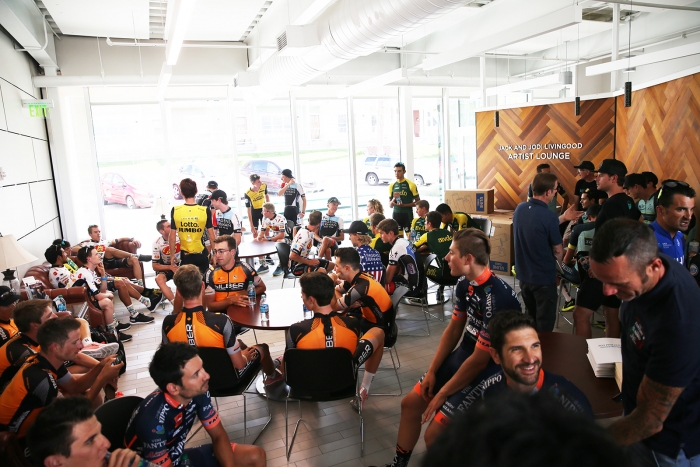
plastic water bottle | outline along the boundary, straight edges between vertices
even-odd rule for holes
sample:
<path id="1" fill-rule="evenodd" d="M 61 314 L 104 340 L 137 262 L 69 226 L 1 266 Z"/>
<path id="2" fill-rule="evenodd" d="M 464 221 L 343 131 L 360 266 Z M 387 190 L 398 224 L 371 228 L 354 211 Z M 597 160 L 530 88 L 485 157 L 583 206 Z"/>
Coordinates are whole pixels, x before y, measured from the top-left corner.
<path id="1" fill-rule="evenodd" d="M 304 303 L 303 305 L 303 313 L 304 319 L 312 319 L 313 317 L 313 312 L 306 307 Z"/>
<path id="2" fill-rule="evenodd" d="M 60 295 L 54 300 L 57 308 L 58 312 L 65 312 L 67 309 L 67 305 L 65 299 L 61 296 L 63 295 Z"/>
<path id="3" fill-rule="evenodd" d="M 261 295 L 260 304 L 260 316 L 261 322 L 264 322 L 269 321 L 269 306 L 266 302 L 266 294 Z"/>
<path id="4" fill-rule="evenodd" d="M 134 463 L 133 461 L 128 465 L 131 467 L 157 467 L 157 464 L 150 463 L 150 462 L 144 459 L 140 459 L 139 463 Z M 109 461 L 111 454 L 110 452 L 107 452 L 105 456 L 105 461 Z M 178 465 L 182 466 L 183 464 L 180 462 Z"/>
<path id="5" fill-rule="evenodd" d="M 255 287 L 253 281 L 250 281 L 247 289 L 247 293 L 249 301 L 249 306 L 254 306 L 256 302 L 256 296 Z"/>
<path id="6" fill-rule="evenodd" d="M 410 239 L 411 243 L 415 243 L 416 239 L 416 233 L 415 229 L 411 229 L 410 234 Z"/>
<path id="7" fill-rule="evenodd" d="M 302 226 L 303 219 L 301 215 L 301 213 L 300 212 L 297 216 L 297 225 Z"/>

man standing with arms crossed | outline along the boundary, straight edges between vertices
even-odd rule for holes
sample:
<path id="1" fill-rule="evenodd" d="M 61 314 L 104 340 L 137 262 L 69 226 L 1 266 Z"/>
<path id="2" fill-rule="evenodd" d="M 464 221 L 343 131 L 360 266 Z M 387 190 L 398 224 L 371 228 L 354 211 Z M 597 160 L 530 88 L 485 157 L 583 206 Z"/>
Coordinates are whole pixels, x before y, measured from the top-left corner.
<path id="1" fill-rule="evenodd" d="M 405 178 L 406 168 L 402 162 L 397 162 L 394 166 L 395 175 L 397 180 L 389 185 L 389 197 L 390 201 L 389 206 L 393 208 L 392 218 L 398 223 L 399 227 L 400 236 L 403 236 L 403 230 L 410 230 L 413 217 L 413 208 L 420 199 L 417 188 L 414 182 Z"/>
<path id="2" fill-rule="evenodd" d="M 628 466 L 696 466 L 700 464 L 700 334 L 700 315 L 697 311 L 697 305 L 700 301 L 700 291 L 692 277 L 684 267 L 672 258 L 658 252 L 656 237 L 647 225 L 634 220 L 614 219 L 597 229 L 590 254 L 590 269 L 602 282 L 605 295 L 615 295 L 623 301 L 620 314 L 622 323 L 621 345 L 623 369 L 622 398 L 625 416 L 608 427 L 612 435 L 619 444 L 627 447 Z"/>
<path id="3" fill-rule="evenodd" d="M 284 214 L 285 218 L 292 221 L 298 226 L 300 219 L 304 218 L 306 209 L 306 199 L 304 190 L 302 185 L 295 180 L 290 169 L 284 169 L 281 176 L 283 183 L 278 195 L 280 196 L 284 196 L 285 203 Z M 299 203 L 303 204 L 302 205 L 301 211 L 299 211 Z"/>

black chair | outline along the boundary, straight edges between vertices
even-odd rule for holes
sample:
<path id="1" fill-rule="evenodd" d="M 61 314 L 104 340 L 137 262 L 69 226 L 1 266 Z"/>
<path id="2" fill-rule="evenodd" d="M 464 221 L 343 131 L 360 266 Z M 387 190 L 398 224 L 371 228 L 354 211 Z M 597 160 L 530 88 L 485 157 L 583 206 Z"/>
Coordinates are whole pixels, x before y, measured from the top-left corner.
<path id="1" fill-rule="evenodd" d="M 285 229 L 285 236 L 288 241 L 289 245 L 290 244 L 294 241 L 296 223 L 295 222 L 291 220 L 287 220 L 286 226 Z"/>
<path id="2" fill-rule="evenodd" d="M 286 349 L 284 356 L 285 376 L 288 392 L 285 401 L 285 426 L 286 454 L 289 459 L 300 421 L 302 423 L 301 400 L 319 402 L 332 401 L 356 397 L 358 388 L 357 369 L 352 353 L 348 349 L 335 347 L 320 349 Z M 299 404 L 300 416 L 296 423 L 291 443 L 288 436 L 288 400 L 297 400 Z M 361 455 L 364 455 L 364 422 L 360 408 Z"/>
<path id="3" fill-rule="evenodd" d="M 391 296 L 394 311 L 396 316 L 398 316 L 398 309 L 405 295 L 408 291 L 408 288 L 404 286 L 397 286 L 395 291 Z M 430 336 L 430 331 L 428 317 L 425 310 L 423 306 L 423 300 L 418 298 L 417 300 L 420 300 L 421 309 L 423 312 L 427 328 L 427 336 L 417 336 L 406 334 L 404 334 L 410 337 L 425 337 Z M 399 320 L 412 321 L 416 321 L 405 318 L 395 318 L 394 321 Z M 397 356 L 398 359 L 398 353 Z"/>
<path id="4" fill-rule="evenodd" d="M 392 318 L 388 333 L 385 329 L 384 350 L 387 351 L 387 349 L 392 360 L 392 364 L 397 380 L 399 387 L 399 393 L 376 393 L 372 392 L 371 395 L 380 396 L 400 396 L 403 392 L 402 387 L 398 373 L 398 368 L 400 368 L 400 362 L 397 349 L 394 347 L 398 338 L 398 327 L 395 320 Z M 396 360 L 394 360 L 393 353 L 396 353 Z"/>
<path id="5" fill-rule="evenodd" d="M 454 288 L 460 280 L 460 277 L 455 277 L 448 273 L 449 267 L 445 261 L 438 258 L 436 254 L 431 254 L 426 259 L 424 268 L 426 272 L 426 279 L 440 287 L 448 287 L 452 289 L 451 297 L 454 297 Z M 443 276 L 432 276 L 428 274 L 431 266 L 439 268 L 443 271 Z M 436 294 L 437 303 L 440 303 L 440 299 L 439 294 Z M 440 319 L 440 320 L 444 322 L 444 313 Z"/>
<path id="6" fill-rule="evenodd" d="M 260 359 L 251 363 L 244 373 L 242 377 L 232 364 L 231 359 L 226 350 L 222 348 L 198 347 L 198 353 L 203 362 L 203 366 L 206 372 L 210 374 L 209 388 L 209 392 L 215 403 L 218 410 L 218 403 L 217 398 L 222 397 L 238 396 L 242 395 L 244 403 L 244 443 L 246 442 L 247 434 L 246 394 L 258 394 L 246 392 L 260 372 L 261 367 L 261 363 Z M 253 442 L 253 445 L 271 421 L 271 414 L 268 400 L 268 420 L 258 435 Z M 195 433 L 199 431 L 200 427 Z"/>
<path id="7" fill-rule="evenodd" d="M 485 218 L 472 218 L 471 220 L 473 225 L 480 230 L 486 234 L 486 236 L 490 238 L 492 229 L 492 220 Z"/>
<path id="8" fill-rule="evenodd" d="M 124 439 L 127 427 L 134 411 L 144 399 L 138 396 L 126 396 L 112 399 L 98 407 L 94 413 L 97 419 L 102 425 L 101 433 L 110 441 L 110 452 L 116 449 L 125 447 Z"/>
<path id="9" fill-rule="evenodd" d="M 291 252 L 291 247 L 289 244 L 282 242 L 277 242 L 276 245 L 277 252 L 280 263 L 283 270 L 282 283 L 281 288 L 285 287 L 284 286 L 284 282 L 286 279 L 290 279 L 294 280 L 294 288 L 296 284 L 297 277 L 293 275 L 289 269 L 289 259 Z"/>

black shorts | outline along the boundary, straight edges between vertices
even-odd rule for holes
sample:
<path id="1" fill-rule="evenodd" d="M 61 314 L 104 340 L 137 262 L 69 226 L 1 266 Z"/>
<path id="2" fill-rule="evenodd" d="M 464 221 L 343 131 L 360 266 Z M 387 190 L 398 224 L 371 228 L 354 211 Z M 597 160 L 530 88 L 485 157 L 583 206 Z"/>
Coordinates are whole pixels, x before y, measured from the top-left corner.
<path id="1" fill-rule="evenodd" d="M 338 244 L 336 241 L 330 248 L 331 256 L 335 256 L 335 252 L 336 252 L 338 248 Z M 318 247 L 320 247 L 321 244 L 322 243 L 315 239 L 313 241 L 313 246 Z"/>
<path id="2" fill-rule="evenodd" d="M 128 258 L 103 258 L 103 264 L 106 269 L 127 268 L 132 267 L 128 263 Z"/>
<path id="3" fill-rule="evenodd" d="M 476 402 L 481 401 L 484 387 L 481 383 L 493 376 L 501 370 L 501 366 L 490 360 L 486 368 L 479 373 L 465 388 L 449 396 L 433 419 L 442 426 L 447 426 L 452 418 L 465 412 Z"/>
<path id="4" fill-rule="evenodd" d="M 209 260 L 205 249 L 199 253 L 188 253 L 181 250 L 181 265 L 190 264 L 196 265 L 199 269 L 202 274 L 205 274 L 209 268 Z"/>
<path id="5" fill-rule="evenodd" d="M 587 277 L 582 283 L 578 290 L 576 301 L 576 305 L 595 311 L 602 305 L 612 308 L 620 308 L 621 304 L 621 300 L 614 295 L 608 296 L 604 295 L 602 282 L 595 278 Z"/>
<path id="6" fill-rule="evenodd" d="M 411 224 L 413 219 L 413 212 L 397 212 L 394 210 L 392 214 L 392 218 L 398 223 L 400 230 L 406 230 L 411 228 Z"/>
<path id="7" fill-rule="evenodd" d="M 291 220 L 296 225 L 298 225 L 298 218 L 299 210 L 297 206 L 285 206 L 284 211 L 284 216 L 287 220 Z"/>
<path id="8" fill-rule="evenodd" d="M 165 271 L 161 271 L 157 272 L 156 276 L 160 275 L 164 275 L 166 277 L 166 281 L 172 280 L 174 276 L 174 272 L 171 270 L 167 270 Z"/>
<path id="9" fill-rule="evenodd" d="M 310 266 L 305 264 L 299 263 L 293 263 L 291 269 L 292 274 L 298 277 L 308 272 L 312 272 L 317 270 L 320 268 L 324 268 L 328 272 L 329 261 L 325 260 L 326 259 L 317 258 L 319 262 L 319 266 Z"/>
<path id="10" fill-rule="evenodd" d="M 255 229 L 257 230 L 262 221 L 263 218 L 262 209 L 255 209 L 251 208 L 251 220 Z"/>
<path id="11" fill-rule="evenodd" d="M 437 371 L 435 377 L 435 385 L 433 389 L 433 394 L 436 394 L 454 375 L 458 371 L 462 364 L 471 354 L 460 346 L 449 355 L 447 357 Z M 420 394 L 421 384 L 425 375 L 425 373 L 414 387 L 415 391 Z"/>

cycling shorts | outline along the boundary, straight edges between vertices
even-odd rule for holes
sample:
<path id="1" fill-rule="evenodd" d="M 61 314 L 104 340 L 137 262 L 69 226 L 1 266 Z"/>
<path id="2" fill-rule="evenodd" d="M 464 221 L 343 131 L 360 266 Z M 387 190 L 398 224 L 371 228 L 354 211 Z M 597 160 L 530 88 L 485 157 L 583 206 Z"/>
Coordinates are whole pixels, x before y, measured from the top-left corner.
<path id="1" fill-rule="evenodd" d="M 321 258 L 317 258 L 320 264 L 316 266 L 312 266 L 300 263 L 296 263 L 291 269 L 292 274 L 298 277 L 308 272 L 312 272 L 322 268 L 328 271 L 329 261 Z"/>
<path id="2" fill-rule="evenodd" d="M 299 210 L 297 206 L 285 206 L 283 216 L 288 220 L 290 220 L 296 224 L 294 225 L 299 225 L 299 220 L 298 218 Z"/>
<path id="3" fill-rule="evenodd" d="M 595 278 L 586 277 L 580 286 L 577 294 L 576 305 L 595 311 L 602 305 L 612 308 L 620 308 L 621 304 L 621 300 L 614 295 L 608 296 L 604 295 L 602 282 Z"/>
<path id="4" fill-rule="evenodd" d="M 256 230 L 258 229 L 261 223 L 263 218 L 262 209 L 251 209 L 251 218 L 253 225 Z"/>
<path id="5" fill-rule="evenodd" d="M 413 212 L 399 212 L 393 211 L 392 218 L 398 223 L 400 231 L 408 229 L 410 230 L 413 218 Z"/>
<path id="6" fill-rule="evenodd" d="M 104 267 L 107 269 L 128 268 L 132 268 L 128 263 L 128 258 L 104 258 L 103 261 Z"/>
<path id="7" fill-rule="evenodd" d="M 490 360 L 486 368 L 479 373 L 470 384 L 461 390 L 449 396 L 438 412 L 435 415 L 434 420 L 442 426 L 448 426 L 450 420 L 466 411 L 475 403 L 482 399 L 483 388 L 481 383 L 495 374 L 501 371 L 501 366 Z"/>
<path id="8" fill-rule="evenodd" d="M 168 281 L 172 280 L 174 276 L 174 272 L 171 270 L 166 270 L 164 271 L 160 271 L 156 273 L 156 276 L 160 275 L 164 275 L 166 277 L 166 281 Z"/>
<path id="9" fill-rule="evenodd" d="M 459 369 L 464 361 L 472 354 L 467 351 L 460 346 L 449 355 L 438 369 L 435 376 L 435 384 L 431 392 L 435 394 L 450 380 Z M 421 384 L 425 376 L 425 373 L 420 379 L 418 383 L 414 386 L 414 390 L 419 394 L 421 393 Z"/>
<path id="10" fill-rule="evenodd" d="M 205 274 L 209 267 L 209 261 L 206 250 L 206 249 L 199 253 L 188 253 L 181 250 L 181 265 L 189 264 L 193 264 L 197 266 L 202 274 Z"/>
<path id="11" fill-rule="evenodd" d="M 189 463 L 188 465 L 199 467 L 219 467 L 220 465 L 215 456 L 212 444 L 207 444 L 193 448 L 186 448 L 183 453 L 188 457 Z M 236 443 L 230 443 L 231 445 L 232 452 L 235 451 Z"/>

